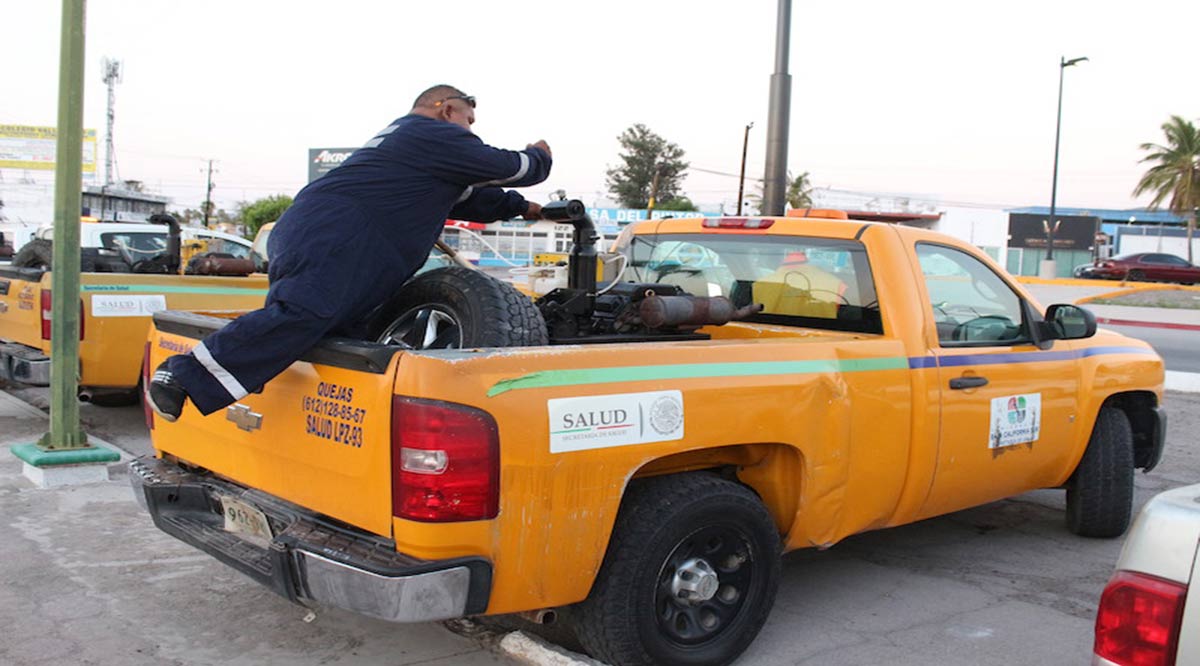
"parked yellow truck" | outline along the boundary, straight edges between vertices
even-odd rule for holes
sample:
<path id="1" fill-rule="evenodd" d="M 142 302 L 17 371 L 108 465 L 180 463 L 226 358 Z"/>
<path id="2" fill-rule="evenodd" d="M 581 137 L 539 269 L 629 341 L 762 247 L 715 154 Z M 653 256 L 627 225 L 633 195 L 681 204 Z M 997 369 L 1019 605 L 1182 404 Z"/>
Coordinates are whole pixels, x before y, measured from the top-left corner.
<path id="1" fill-rule="evenodd" d="M 179 225 L 171 218 L 171 229 L 149 225 L 87 225 L 90 235 L 102 237 L 110 230 L 117 238 L 119 251 L 108 247 L 85 248 L 80 279 L 81 313 L 79 385 L 81 398 L 102 405 L 130 404 L 137 400 L 145 342 L 153 313 L 164 309 L 209 310 L 243 310 L 261 307 L 267 291 L 267 275 L 254 273 L 254 261 L 225 253 L 211 253 L 209 244 L 181 242 Z M 37 386 L 50 384 L 51 273 L 44 264 L 38 267 L 0 266 L 0 379 Z M 36 241 L 40 254 L 48 258 L 51 251 L 49 241 Z M 162 251 L 140 251 L 133 243 Z M 130 232 L 128 227 L 140 227 L 145 231 Z"/>
<path id="2" fill-rule="evenodd" d="M 623 265 L 616 280 L 595 284 L 595 233 L 577 201 L 545 207 L 548 218 L 577 225 L 568 286 L 531 303 L 508 286 L 457 266 L 431 272 L 410 282 L 371 322 L 371 341 L 328 339 L 257 393 L 206 419 L 188 406 L 178 422 L 153 424 L 155 454 L 132 463 L 134 492 L 161 529 L 207 552 L 295 602 L 332 605 L 399 622 L 530 611 L 542 621 L 565 617 L 588 652 L 612 664 L 724 664 L 736 658 L 755 637 L 773 604 L 783 551 L 829 547 L 855 533 L 917 521 L 1039 488 L 1066 488 L 1066 525 L 1078 535 L 1120 535 L 1129 523 L 1133 471 L 1158 464 L 1165 432 L 1162 361 L 1147 344 L 1096 328 L 1091 313 L 1072 305 L 1041 306 L 976 248 L 933 232 L 880 224 L 797 218 L 676 219 L 636 223 L 617 242 Z M 145 368 L 186 349 L 229 320 L 187 313 L 156 313 Z"/>

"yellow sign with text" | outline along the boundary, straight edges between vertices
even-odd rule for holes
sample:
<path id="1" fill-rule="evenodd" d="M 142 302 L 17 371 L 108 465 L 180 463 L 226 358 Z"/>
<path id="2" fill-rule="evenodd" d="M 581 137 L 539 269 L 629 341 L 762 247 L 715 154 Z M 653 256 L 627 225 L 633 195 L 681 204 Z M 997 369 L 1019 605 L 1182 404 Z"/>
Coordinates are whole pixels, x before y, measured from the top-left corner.
<path id="1" fill-rule="evenodd" d="M 0 168 L 43 170 L 53 170 L 55 166 L 57 135 L 57 128 L 32 126 L 0 124 Z M 95 129 L 86 129 L 83 137 L 82 172 L 89 173 L 96 173 L 97 141 L 97 134 Z"/>

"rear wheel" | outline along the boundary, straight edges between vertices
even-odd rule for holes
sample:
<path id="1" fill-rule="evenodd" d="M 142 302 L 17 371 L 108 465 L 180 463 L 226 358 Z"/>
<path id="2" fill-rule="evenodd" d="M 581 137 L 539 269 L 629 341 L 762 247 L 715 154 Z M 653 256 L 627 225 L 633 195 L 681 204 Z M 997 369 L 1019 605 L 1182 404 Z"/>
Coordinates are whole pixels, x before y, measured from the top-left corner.
<path id="1" fill-rule="evenodd" d="M 1128 279 L 1134 281 L 1141 281 L 1145 280 L 1145 276 L 1143 271 L 1135 269 L 1128 272 Z"/>
<path id="2" fill-rule="evenodd" d="M 666 664 L 712 666 L 729 663 L 744 651 L 760 631 L 774 602 L 780 570 L 780 539 L 773 520 L 757 496 L 744 486 L 705 472 L 656 478 L 632 484 L 622 504 L 603 565 L 589 597 L 576 608 L 575 631 L 588 653 L 615 666 Z"/>
<path id="3" fill-rule="evenodd" d="M 1081 536 L 1107 538 L 1121 536 L 1129 526 L 1132 511 L 1134 462 L 1131 425 L 1125 412 L 1112 407 L 1103 407 L 1099 413 L 1085 453 L 1067 485 L 1066 496 L 1066 520 L 1069 531 Z"/>
<path id="4" fill-rule="evenodd" d="M 367 325 L 367 337 L 381 343 L 402 345 L 414 349 L 440 349 L 547 345 L 547 331 L 543 318 L 530 299 L 508 284 L 474 270 L 456 266 L 429 271 L 411 280 L 369 318 Z"/>

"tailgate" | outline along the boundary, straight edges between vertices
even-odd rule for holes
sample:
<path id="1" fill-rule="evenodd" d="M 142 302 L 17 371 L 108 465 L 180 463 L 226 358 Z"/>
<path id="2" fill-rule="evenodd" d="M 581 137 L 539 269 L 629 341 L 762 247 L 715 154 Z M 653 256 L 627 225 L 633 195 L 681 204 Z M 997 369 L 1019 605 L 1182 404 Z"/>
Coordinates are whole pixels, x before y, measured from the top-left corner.
<path id="1" fill-rule="evenodd" d="M 392 517 L 390 429 L 396 348 L 348 340 L 329 339 L 273 380 L 258 394 L 252 393 L 225 410 L 203 417 L 189 405 L 175 424 L 157 418 L 151 431 L 155 450 L 322 514 L 381 535 L 391 536 Z M 152 369 L 171 354 L 189 351 L 202 337 L 226 324 L 229 320 L 189 313 L 166 311 L 155 314 L 149 345 Z"/>
<path id="2" fill-rule="evenodd" d="M 19 343 L 31 347 L 41 349 L 43 341 L 41 335 L 40 286 L 43 275 L 49 276 L 40 270 L 9 267 L 0 267 L 0 340 Z"/>

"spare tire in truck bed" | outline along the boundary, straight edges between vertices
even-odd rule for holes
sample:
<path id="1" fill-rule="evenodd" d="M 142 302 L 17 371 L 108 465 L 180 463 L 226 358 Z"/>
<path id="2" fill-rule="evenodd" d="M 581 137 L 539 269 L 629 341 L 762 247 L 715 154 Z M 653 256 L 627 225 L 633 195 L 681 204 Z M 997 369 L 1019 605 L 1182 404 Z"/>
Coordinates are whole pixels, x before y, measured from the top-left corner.
<path id="1" fill-rule="evenodd" d="M 46 270 L 51 270 L 53 262 L 53 241 L 48 239 L 33 239 L 26 244 L 13 256 L 12 265 L 16 267 Z M 107 255 L 100 248 L 85 247 L 80 249 L 80 272 L 129 273 L 129 265 L 119 257 L 113 256 L 110 250 Z"/>
<path id="2" fill-rule="evenodd" d="M 431 270 L 411 280 L 369 317 L 366 327 L 367 338 L 386 344 L 397 344 L 416 349 L 534 346 L 548 344 L 547 329 L 541 314 L 530 299 L 510 285 L 478 271 L 459 266 Z"/>
<path id="3" fill-rule="evenodd" d="M 32 268 L 37 268 L 45 270 L 50 270 L 52 263 L 52 241 L 44 239 L 32 239 L 17 251 L 13 258 L 12 263 L 15 267 Z"/>

